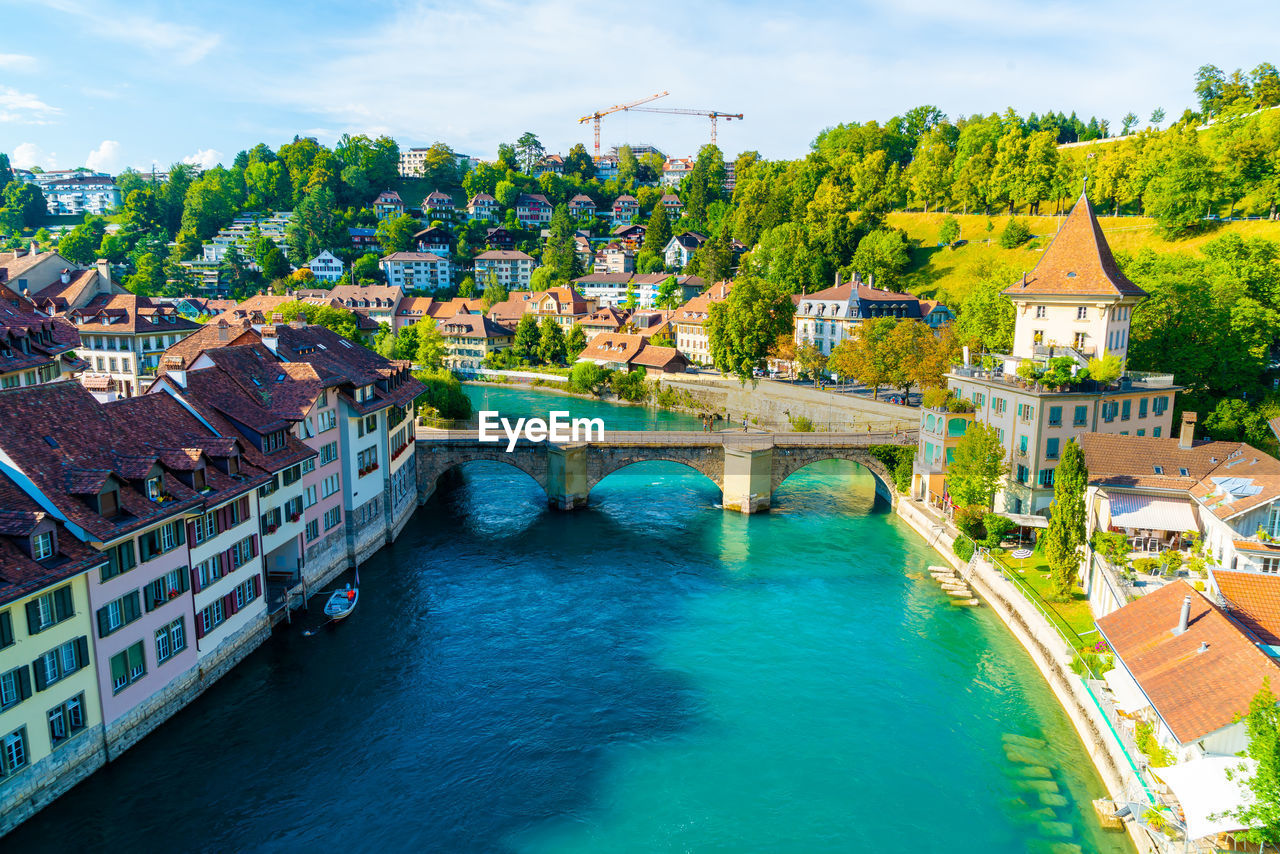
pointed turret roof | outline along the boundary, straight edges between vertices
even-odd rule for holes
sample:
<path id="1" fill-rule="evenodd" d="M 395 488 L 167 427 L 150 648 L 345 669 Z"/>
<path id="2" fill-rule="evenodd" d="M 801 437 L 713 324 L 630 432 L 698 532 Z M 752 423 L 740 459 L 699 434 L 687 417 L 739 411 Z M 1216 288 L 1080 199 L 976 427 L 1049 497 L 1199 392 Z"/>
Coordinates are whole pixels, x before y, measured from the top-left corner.
<path id="1" fill-rule="evenodd" d="M 1005 289 L 1004 294 L 1013 298 L 1028 296 L 1147 296 L 1146 292 L 1125 277 L 1116 264 L 1087 196 L 1082 194 L 1032 273 Z"/>

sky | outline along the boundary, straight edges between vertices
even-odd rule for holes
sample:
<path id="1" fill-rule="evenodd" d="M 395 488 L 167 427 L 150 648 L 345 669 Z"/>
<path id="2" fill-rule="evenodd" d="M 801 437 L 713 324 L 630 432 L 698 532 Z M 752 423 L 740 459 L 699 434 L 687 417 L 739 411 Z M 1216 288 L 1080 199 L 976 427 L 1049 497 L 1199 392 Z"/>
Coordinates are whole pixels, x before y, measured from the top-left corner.
<path id="1" fill-rule="evenodd" d="M 210 167 L 261 141 L 276 147 L 301 134 L 330 145 L 344 133 L 391 134 L 403 149 L 442 141 L 461 153 L 492 160 L 498 144 L 532 130 L 552 153 L 592 142 L 592 128 L 578 117 L 664 90 L 671 93 L 650 106 L 742 113 L 745 120 L 719 123 L 719 145 L 729 155 L 752 149 L 771 159 L 803 156 L 817 132 L 841 122 L 884 121 L 919 104 L 934 104 L 950 117 L 1015 108 L 1022 114 L 1058 110 L 1109 119 L 1114 129 L 1130 109 L 1145 119 L 1158 106 L 1174 117 L 1193 104 L 1193 74 L 1204 63 L 1248 71 L 1263 61 L 1280 65 L 1280 4 L 1272 0 L 1221 0 L 1212 4 L 1174 0 L 1037 0 L 895 0 L 891 2 L 649 2 L 393 0 L 381 2 L 154 2 L 150 0 L 0 0 L 0 146 L 19 167 L 145 169 L 181 160 Z M 674 156 L 692 154 L 710 139 L 707 118 L 627 112 L 602 119 L 602 146 L 649 143 Z"/>

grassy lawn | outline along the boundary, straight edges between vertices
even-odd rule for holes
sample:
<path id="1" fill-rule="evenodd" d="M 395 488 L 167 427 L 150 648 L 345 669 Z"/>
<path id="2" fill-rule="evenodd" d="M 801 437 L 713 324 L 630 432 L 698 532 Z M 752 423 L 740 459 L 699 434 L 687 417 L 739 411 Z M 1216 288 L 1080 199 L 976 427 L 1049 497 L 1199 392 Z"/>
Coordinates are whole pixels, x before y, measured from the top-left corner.
<path id="1" fill-rule="evenodd" d="M 998 556 L 1012 575 L 1021 581 L 1030 592 L 1029 596 L 1041 607 L 1077 649 L 1091 649 L 1100 637 L 1096 631 L 1087 597 L 1083 592 L 1074 591 L 1068 601 L 1056 601 L 1054 591 L 1049 579 L 1048 566 L 1042 554 L 1036 553 L 1031 557 L 1019 562 L 1006 554 Z M 1026 595 L 1028 590 L 1019 585 Z"/>
<path id="2" fill-rule="evenodd" d="M 940 299 L 955 308 L 984 270 L 994 263 L 1011 267 L 1015 274 L 1033 269 L 1059 225 L 1059 218 L 1051 216 L 1018 216 L 1026 221 L 1035 237 L 1022 247 L 1010 250 L 999 247 L 998 237 L 1010 218 L 1006 215 L 991 217 L 992 231 L 986 229 L 988 218 L 981 215 L 955 215 L 961 226 L 961 238 L 969 243 L 956 249 L 939 248 L 936 244 L 944 213 L 896 213 L 887 214 L 888 226 L 904 229 L 918 247 L 912 251 L 912 260 L 903 281 L 907 290 L 923 298 Z M 1235 233 L 1245 237 L 1259 236 L 1280 241 L 1280 221 L 1217 222 L 1198 235 L 1177 241 L 1166 241 L 1155 234 L 1153 220 L 1143 217 L 1099 217 L 1099 221 L 1113 251 L 1134 253 L 1146 247 L 1158 253 L 1181 252 L 1196 253 L 1205 243 L 1227 233 Z"/>

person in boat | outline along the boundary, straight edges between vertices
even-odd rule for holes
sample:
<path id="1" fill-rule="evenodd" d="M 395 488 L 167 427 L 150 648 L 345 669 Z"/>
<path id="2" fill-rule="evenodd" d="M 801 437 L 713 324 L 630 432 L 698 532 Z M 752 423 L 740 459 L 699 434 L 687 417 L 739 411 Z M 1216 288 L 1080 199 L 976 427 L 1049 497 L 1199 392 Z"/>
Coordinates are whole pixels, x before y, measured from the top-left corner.
<path id="1" fill-rule="evenodd" d="M 356 593 L 354 588 L 348 587 L 346 593 L 346 597 L 348 601 L 353 601 L 355 597 Z"/>

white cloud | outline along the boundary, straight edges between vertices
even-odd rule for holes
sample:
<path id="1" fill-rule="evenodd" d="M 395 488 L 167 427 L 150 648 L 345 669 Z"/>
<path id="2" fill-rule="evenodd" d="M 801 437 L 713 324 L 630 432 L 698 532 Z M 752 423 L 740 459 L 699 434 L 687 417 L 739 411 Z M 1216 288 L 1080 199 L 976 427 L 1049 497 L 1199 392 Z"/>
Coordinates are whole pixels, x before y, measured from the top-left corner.
<path id="1" fill-rule="evenodd" d="M 99 146 L 88 154 L 84 163 L 89 169 L 113 174 L 121 167 L 122 163 L 120 152 L 120 142 L 113 140 L 104 140 Z"/>
<path id="2" fill-rule="evenodd" d="M 162 54 L 171 61 L 185 66 L 199 62 L 219 46 L 222 37 L 206 28 L 182 25 L 116 8 L 105 12 L 98 3 L 82 3 L 77 0 L 45 0 L 45 5 L 79 18 L 93 30 L 95 35 L 122 42 L 131 47 L 137 46 L 154 54 Z"/>
<path id="3" fill-rule="evenodd" d="M 198 150 L 194 153 L 183 158 L 181 162 L 191 165 L 200 167 L 202 169 L 209 169 L 217 165 L 223 158 L 222 152 L 211 148 Z"/>
<path id="4" fill-rule="evenodd" d="M 21 92 L 10 87 L 0 86 L 0 123 L 46 124 L 56 115 L 62 111 L 46 103 L 34 94 Z"/>
<path id="5" fill-rule="evenodd" d="M 15 168 L 29 169 L 34 166 L 38 166 L 46 170 L 57 168 L 56 153 L 46 153 L 37 145 L 33 143 L 23 143 L 15 147 L 11 155 L 11 163 Z"/>
<path id="6" fill-rule="evenodd" d="M 4 69 L 27 72 L 28 71 L 34 71 L 38 65 L 36 58 L 28 55 L 18 54 L 10 54 L 0 53 L 0 69 Z"/>

